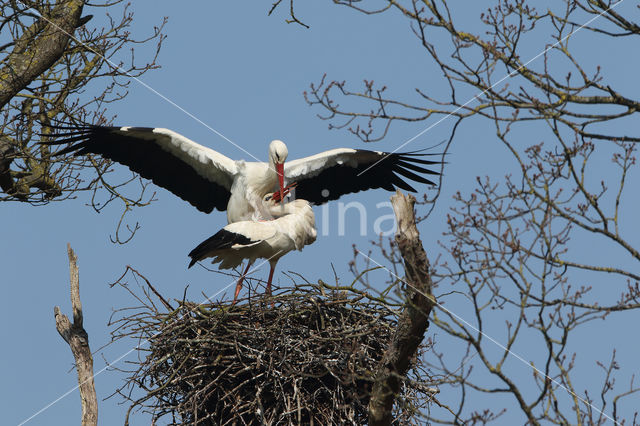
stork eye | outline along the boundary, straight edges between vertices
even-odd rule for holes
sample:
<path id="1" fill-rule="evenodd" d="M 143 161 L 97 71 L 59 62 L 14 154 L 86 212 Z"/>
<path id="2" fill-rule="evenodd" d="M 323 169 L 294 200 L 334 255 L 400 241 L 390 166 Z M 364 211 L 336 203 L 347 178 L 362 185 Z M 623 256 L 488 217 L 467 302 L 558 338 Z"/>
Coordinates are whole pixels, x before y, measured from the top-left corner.
<path id="1" fill-rule="evenodd" d="M 279 161 L 279 157 L 278 153 L 275 153 L 277 161 Z"/>

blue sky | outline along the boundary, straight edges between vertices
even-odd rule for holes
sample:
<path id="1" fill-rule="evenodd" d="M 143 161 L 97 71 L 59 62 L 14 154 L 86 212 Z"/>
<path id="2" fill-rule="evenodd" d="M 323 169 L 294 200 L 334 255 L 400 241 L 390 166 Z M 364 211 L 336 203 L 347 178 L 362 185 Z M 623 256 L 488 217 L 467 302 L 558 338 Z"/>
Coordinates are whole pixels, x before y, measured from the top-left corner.
<path id="1" fill-rule="evenodd" d="M 447 88 L 429 85 L 432 76 L 440 76 L 436 67 L 427 59 L 406 22 L 394 14 L 367 16 L 322 1 L 299 5 L 298 14 L 312 29 L 285 24 L 285 8 L 267 18 L 268 4 L 248 6 L 239 2 L 190 2 L 188 6 L 174 2 L 158 1 L 134 3 L 134 36 L 144 36 L 167 15 L 166 38 L 158 60 L 162 67 L 140 77 L 145 83 L 258 158 L 266 159 L 268 142 L 277 138 L 286 142 L 292 159 L 340 146 L 391 151 L 432 123 L 428 122 L 393 126 L 385 141 L 367 146 L 345 131 L 328 130 L 327 123 L 315 117 L 320 111 L 306 105 L 301 93 L 327 73 L 328 77 L 357 83 L 366 77 L 388 85 L 397 98 L 415 99 L 413 87 L 427 87 L 436 93 Z M 186 269 L 188 251 L 226 224 L 226 216 L 218 211 L 206 216 L 166 191 L 155 187 L 157 202 L 133 212 L 127 219 L 141 226 L 133 240 L 124 246 L 110 243 L 122 208 L 115 203 L 98 215 L 88 206 L 89 194 L 79 194 L 77 199 L 40 207 L 17 204 L 3 204 L 2 220 L 12 225 L 4 229 L 0 249 L 5 295 L 0 303 L 1 339 L 7 343 L 0 366 L 0 402 L 7 424 L 18 424 L 77 385 L 70 350 L 55 331 L 52 306 L 57 305 L 70 314 L 66 245 L 69 241 L 79 257 L 81 293 L 91 348 L 96 350 L 109 342 L 107 322 L 113 310 L 136 304 L 124 290 L 109 287 L 129 264 L 145 275 L 165 297 L 180 298 L 187 284 L 193 301 L 216 292 L 235 279 L 209 273 L 199 268 Z M 360 201 L 367 207 L 367 235 L 361 236 L 355 209 L 348 213 L 344 236 L 336 235 L 339 202 L 329 206 L 328 234 L 301 252 L 290 253 L 279 262 L 274 284 L 288 282 L 282 271 L 294 270 L 310 280 L 333 281 L 332 265 L 344 283 L 353 280 L 347 268 L 352 256 L 352 243 L 366 249 L 373 238 L 373 221 L 390 210 L 376 205 L 388 201 L 389 192 L 372 191 L 343 198 L 341 202 Z M 461 128 L 449 157 L 443 191 L 436 213 L 420 229 L 427 249 L 436 253 L 450 199 L 456 190 L 471 191 L 477 176 L 492 174 L 499 177 L 512 166 L 500 145 L 493 140 L 494 130 L 479 121 Z M 245 153 L 133 80 L 128 98 L 107 107 L 116 124 L 171 128 L 230 157 L 251 160 Z M 78 421 L 81 404 L 76 390 L 30 421 L 28 425 L 72 424 Z M 411 143 L 408 150 L 432 147 L 448 137 L 452 122 L 445 121 Z M 100 424 L 119 424 L 126 410 L 117 397 L 100 402 Z M 95 377 L 99 399 L 107 397 L 122 383 L 123 375 L 107 370 Z M 119 343 L 95 354 L 96 372 L 131 348 Z M 596 351 L 588 340 L 608 333 L 605 327 L 594 326 L 591 332 L 578 335 L 586 347 Z M 639 355 L 637 345 L 621 346 L 621 356 L 629 360 Z M 514 374 L 531 377 L 531 370 L 513 360 Z M 315 208 L 318 226 L 323 220 L 323 211 Z M 265 278 L 269 268 L 265 265 L 256 275 Z M 96 8 L 94 19 L 98 22 L 104 10 Z M 521 424 L 523 419 L 516 413 L 512 419 Z M 609 353 L 605 349 L 599 359 L 606 359 Z M 531 144 L 540 138 L 532 133 Z M 598 348 L 610 348 L 609 342 Z M 146 55 L 142 48 L 137 57 Z M 485 401 L 477 400 L 478 409 Z"/>

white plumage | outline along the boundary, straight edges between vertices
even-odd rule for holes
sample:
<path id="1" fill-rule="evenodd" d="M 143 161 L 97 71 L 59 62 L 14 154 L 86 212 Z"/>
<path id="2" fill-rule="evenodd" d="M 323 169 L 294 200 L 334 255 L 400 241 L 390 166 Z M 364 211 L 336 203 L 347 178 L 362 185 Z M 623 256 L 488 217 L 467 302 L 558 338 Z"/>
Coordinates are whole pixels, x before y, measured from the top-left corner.
<path id="1" fill-rule="evenodd" d="M 286 145 L 277 139 L 270 143 L 268 153 L 269 163 L 235 161 L 209 148 L 203 146 L 169 129 L 157 128 L 92 126 L 61 134 L 62 138 L 45 143 L 51 145 L 80 141 L 60 151 L 57 155 L 69 153 L 81 154 L 96 153 L 125 165 L 142 176 L 167 189 L 190 203 L 203 212 L 210 213 L 213 209 L 226 210 L 229 223 L 245 220 L 252 220 L 267 214 L 261 204 L 264 196 L 279 187 L 282 192 L 284 179 L 283 166 L 288 154 Z"/>
<path id="2" fill-rule="evenodd" d="M 171 130 L 160 128 L 88 126 L 63 130 L 55 141 L 43 142 L 48 145 L 75 143 L 56 154 L 73 153 L 77 155 L 94 153 L 123 164 L 190 203 L 203 212 L 210 213 L 213 209 L 226 210 L 229 223 L 253 219 L 267 214 L 262 205 L 262 197 L 278 188 L 283 191 L 284 181 L 298 183 L 294 196 L 316 205 L 336 199 L 345 194 L 373 188 L 382 188 L 392 191 L 397 187 L 415 192 L 409 181 L 434 185 L 421 174 L 440 174 L 423 166 L 442 163 L 421 158 L 428 154 L 414 152 L 396 153 L 339 148 L 289 162 L 284 166 L 288 153 L 286 145 L 278 139 L 270 143 L 268 163 L 236 161 L 197 143 Z"/>
<path id="3" fill-rule="evenodd" d="M 190 252 L 192 263 L 211 256 L 223 269 L 238 266 L 244 258 L 250 260 L 236 287 L 236 298 L 243 279 L 252 263 L 259 258 L 269 259 L 271 267 L 267 288 L 269 292 L 275 265 L 279 258 L 290 251 L 311 243 L 316 239 L 315 220 L 310 204 L 321 204 L 346 194 L 376 188 L 393 191 L 398 187 L 408 191 L 416 191 L 407 181 L 435 185 L 422 175 L 439 175 L 424 166 L 442 163 L 422 158 L 428 155 L 420 152 L 397 153 L 339 148 L 288 162 L 285 168 L 288 150 L 283 141 L 275 140 L 269 145 L 268 163 L 236 161 L 168 129 L 160 128 L 88 126 L 67 128 L 59 127 L 58 139 L 42 143 L 46 145 L 72 144 L 56 153 L 60 155 L 71 153 L 75 155 L 96 154 L 120 163 L 192 204 L 201 211 L 208 213 L 215 209 L 226 211 L 229 225 Z M 264 196 L 279 188 L 279 200 L 290 189 L 284 187 L 285 182 L 298 184 L 293 192 L 297 200 L 283 206 L 276 206 L 272 199 L 265 203 Z M 253 222 L 259 218 L 274 218 L 272 221 Z"/>
<path id="4" fill-rule="evenodd" d="M 276 219 L 264 221 L 242 221 L 229 224 L 213 236 L 204 241 L 189 253 L 191 260 L 189 267 L 201 260 L 213 257 L 213 264 L 219 263 L 220 269 L 229 269 L 239 266 L 244 259 L 249 259 L 247 267 L 237 283 L 234 299 L 234 303 L 237 298 L 244 278 L 251 265 L 259 258 L 267 259 L 271 266 L 267 286 L 267 293 L 271 293 L 271 284 L 275 267 L 279 259 L 290 251 L 299 250 L 315 241 L 317 234 L 315 227 L 315 217 L 310 204 L 304 200 L 298 199 L 285 204 L 276 205 L 272 200 L 265 202 L 269 214 Z"/>

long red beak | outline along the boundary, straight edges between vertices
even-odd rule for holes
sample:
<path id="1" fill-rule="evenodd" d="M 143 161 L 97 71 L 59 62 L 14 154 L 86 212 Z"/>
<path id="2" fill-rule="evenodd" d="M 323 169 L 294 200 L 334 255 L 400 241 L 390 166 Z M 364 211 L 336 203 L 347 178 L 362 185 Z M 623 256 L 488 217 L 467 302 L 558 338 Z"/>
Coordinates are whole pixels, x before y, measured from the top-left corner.
<path id="1" fill-rule="evenodd" d="M 276 164 L 276 171 L 278 175 L 279 188 L 280 194 L 280 202 L 282 202 L 284 197 L 284 165 L 283 163 L 281 164 Z"/>

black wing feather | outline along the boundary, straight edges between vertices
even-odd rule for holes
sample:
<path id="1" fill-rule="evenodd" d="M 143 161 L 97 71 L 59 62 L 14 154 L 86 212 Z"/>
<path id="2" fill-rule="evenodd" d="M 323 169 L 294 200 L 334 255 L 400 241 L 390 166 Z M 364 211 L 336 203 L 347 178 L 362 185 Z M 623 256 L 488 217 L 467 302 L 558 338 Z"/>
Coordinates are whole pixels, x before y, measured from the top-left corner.
<path id="1" fill-rule="evenodd" d="M 305 179 L 296 178 L 295 198 L 304 199 L 315 204 L 320 204 L 337 199 L 346 194 L 377 188 L 393 191 L 398 187 L 407 191 L 417 192 L 408 181 L 412 181 L 430 185 L 436 185 L 433 181 L 425 177 L 412 172 L 411 170 L 420 173 L 432 175 L 440 175 L 440 172 L 425 168 L 420 165 L 440 165 L 442 161 L 425 160 L 422 156 L 434 154 L 410 153 L 381 153 L 366 151 L 368 158 L 377 159 L 354 167 L 347 164 L 328 168 L 316 175 Z"/>
<path id="2" fill-rule="evenodd" d="M 441 174 L 437 171 L 434 171 L 426 168 L 403 160 L 400 160 L 396 163 L 403 168 L 413 170 L 422 173 L 434 175 L 438 175 Z"/>
<path id="3" fill-rule="evenodd" d="M 393 170 L 400 175 L 417 182 L 425 184 L 429 184 L 431 181 L 428 179 L 422 176 L 418 175 L 411 171 L 405 168 L 399 167 Z"/>
<path id="4" fill-rule="evenodd" d="M 75 154 L 73 155 L 98 154 L 106 158 L 127 166 L 133 171 L 150 180 L 157 185 L 166 189 L 194 206 L 202 212 L 209 213 L 214 209 L 225 211 L 231 194 L 228 189 L 199 175 L 189 164 L 164 150 L 152 140 L 145 140 L 122 134 L 119 127 L 91 126 L 68 131 L 59 134 L 57 140 L 42 143 L 48 145 L 57 145 L 78 142 L 56 153 L 56 155 Z M 140 127 L 131 127 L 130 130 L 152 132 L 154 128 Z"/>

